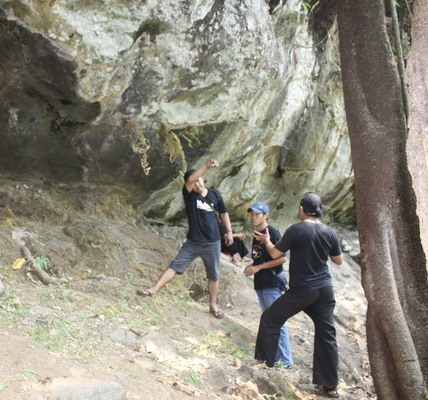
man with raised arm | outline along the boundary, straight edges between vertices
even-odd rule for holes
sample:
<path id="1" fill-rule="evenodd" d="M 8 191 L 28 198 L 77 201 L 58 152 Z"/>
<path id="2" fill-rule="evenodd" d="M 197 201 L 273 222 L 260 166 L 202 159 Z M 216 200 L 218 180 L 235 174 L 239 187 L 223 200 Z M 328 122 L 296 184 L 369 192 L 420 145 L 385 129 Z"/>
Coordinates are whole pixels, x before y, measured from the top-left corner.
<path id="1" fill-rule="evenodd" d="M 211 159 L 198 169 L 189 169 L 184 176 L 184 184 L 182 191 L 189 227 L 185 242 L 177 255 L 172 261 L 169 266 L 161 275 L 155 284 L 151 288 L 137 290 L 137 294 L 144 297 L 150 297 L 154 295 L 178 274 L 182 274 L 196 257 L 201 257 L 205 267 L 208 284 L 209 298 L 209 310 L 215 318 L 223 318 L 225 312 L 219 308 L 217 303 L 218 297 L 220 273 L 220 261 L 221 245 L 220 240 L 225 240 L 227 245 L 231 245 L 233 241 L 231 225 L 227 208 L 219 191 L 215 189 L 206 188 L 204 182 L 203 175 L 207 170 L 220 166 L 216 160 Z M 223 239 L 221 237 L 218 217 L 226 229 Z"/>

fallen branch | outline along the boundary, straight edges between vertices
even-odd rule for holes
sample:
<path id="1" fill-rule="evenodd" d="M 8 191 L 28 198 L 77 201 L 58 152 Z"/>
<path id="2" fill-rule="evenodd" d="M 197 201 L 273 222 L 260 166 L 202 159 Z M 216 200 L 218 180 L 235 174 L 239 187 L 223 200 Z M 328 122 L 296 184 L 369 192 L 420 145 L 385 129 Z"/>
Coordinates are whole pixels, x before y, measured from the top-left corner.
<path id="1" fill-rule="evenodd" d="M 55 285 L 57 284 L 57 280 L 48 274 L 38 265 L 36 261 L 33 257 L 30 251 L 27 247 L 23 246 L 22 248 L 21 246 L 21 252 L 26 261 L 26 262 L 28 266 L 28 271 L 34 273 L 40 281 L 46 285 Z"/>

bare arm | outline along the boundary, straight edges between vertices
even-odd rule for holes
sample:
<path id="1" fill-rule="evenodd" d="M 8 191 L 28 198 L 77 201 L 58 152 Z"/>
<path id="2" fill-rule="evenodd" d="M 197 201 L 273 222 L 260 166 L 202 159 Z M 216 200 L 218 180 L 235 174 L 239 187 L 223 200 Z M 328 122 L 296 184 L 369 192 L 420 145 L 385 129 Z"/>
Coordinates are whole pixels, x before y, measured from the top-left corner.
<path id="1" fill-rule="evenodd" d="M 227 246 L 229 246 L 233 244 L 233 236 L 231 226 L 230 218 L 228 213 L 224 212 L 219 214 L 221 221 L 226 230 L 226 232 L 223 237 Z"/>
<path id="2" fill-rule="evenodd" d="M 341 254 L 336 256 L 331 256 L 330 258 L 335 264 L 340 265 L 343 263 L 343 255 Z"/>
<path id="3" fill-rule="evenodd" d="M 247 277 L 253 275 L 261 270 L 273 268 L 286 262 L 287 260 L 285 256 L 281 256 L 283 257 L 280 257 L 258 265 L 257 266 L 253 265 L 249 265 L 244 269 L 244 273 Z"/>
<path id="4" fill-rule="evenodd" d="M 210 159 L 202 166 L 189 176 L 185 183 L 185 186 L 188 192 L 191 192 L 193 188 L 193 184 L 209 169 L 211 168 L 218 167 L 219 165 L 218 161 L 213 159 Z"/>

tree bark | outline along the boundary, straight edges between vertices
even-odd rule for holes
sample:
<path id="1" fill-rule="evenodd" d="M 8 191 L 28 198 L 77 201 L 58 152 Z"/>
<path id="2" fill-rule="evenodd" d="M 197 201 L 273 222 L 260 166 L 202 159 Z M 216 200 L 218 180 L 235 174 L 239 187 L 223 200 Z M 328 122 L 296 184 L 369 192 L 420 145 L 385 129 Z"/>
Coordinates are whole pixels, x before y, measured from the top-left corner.
<path id="1" fill-rule="evenodd" d="M 427 180 L 428 162 L 427 158 L 428 152 L 428 125 L 427 121 L 428 111 L 428 29 L 427 25 L 428 17 L 428 2 L 423 0 L 414 2 L 414 12 L 412 28 L 412 44 L 408 59 L 408 64 L 407 71 L 409 91 L 409 134 L 407 147 L 410 169 L 417 200 L 417 210 L 421 228 L 421 239 L 424 249 L 426 255 L 428 252 L 428 216 L 426 210 L 428 210 L 428 184 Z"/>
<path id="2" fill-rule="evenodd" d="M 342 77 L 346 112 L 355 178 L 355 193 L 357 220 L 361 251 L 362 284 L 368 301 L 367 322 L 367 340 L 372 374 L 377 395 L 379 400 L 412 400 L 425 398 L 426 390 L 425 383 L 428 366 L 428 339 L 426 334 L 428 326 L 428 296 L 426 258 L 421 240 L 419 220 L 416 210 L 416 197 L 412 185 L 406 151 L 407 132 L 399 74 L 387 34 L 384 4 L 382 0 L 339 0 L 337 4 Z M 426 181 L 426 169 L 420 173 Z"/>

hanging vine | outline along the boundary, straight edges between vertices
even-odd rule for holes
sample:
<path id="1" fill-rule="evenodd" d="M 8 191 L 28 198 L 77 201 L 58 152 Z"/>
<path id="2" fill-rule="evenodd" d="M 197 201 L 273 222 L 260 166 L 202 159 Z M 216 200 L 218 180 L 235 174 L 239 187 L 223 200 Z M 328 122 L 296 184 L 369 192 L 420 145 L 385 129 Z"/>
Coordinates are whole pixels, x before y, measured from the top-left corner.
<path id="1" fill-rule="evenodd" d="M 131 124 L 131 132 L 133 140 L 132 147 L 133 152 L 139 157 L 140 164 L 143 171 L 146 176 L 149 175 L 151 168 L 149 164 L 148 157 L 148 153 L 150 146 L 145 136 L 143 131 L 138 127 L 135 121 L 128 122 Z"/>
<path id="2" fill-rule="evenodd" d="M 163 137 L 164 141 L 164 151 L 169 157 L 170 162 L 174 162 L 178 160 L 181 165 L 183 170 L 187 169 L 187 165 L 185 153 L 183 146 L 183 142 L 187 142 L 186 143 L 188 147 L 192 148 L 194 143 L 199 144 L 198 134 L 199 132 L 197 127 L 189 127 L 191 128 L 176 130 L 169 130 L 165 128 L 161 133 Z"/>

